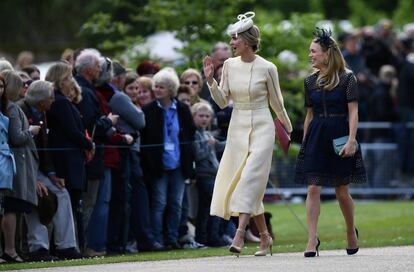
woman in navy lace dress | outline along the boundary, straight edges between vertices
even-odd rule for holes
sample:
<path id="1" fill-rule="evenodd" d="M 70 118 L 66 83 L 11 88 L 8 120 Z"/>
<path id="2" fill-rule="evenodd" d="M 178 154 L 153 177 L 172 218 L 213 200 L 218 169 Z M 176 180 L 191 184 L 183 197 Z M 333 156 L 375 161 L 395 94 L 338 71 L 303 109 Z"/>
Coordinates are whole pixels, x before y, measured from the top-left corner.
<path id="1" fill-rule="evenodd" d="M 350 183 L 366 183 L 366 175 L 359 146 L 356 140 L 356 135 L 358 123 L 358 94 L 356 78 L 352 72 L 345 68 L 345 62 L 337 44 L 331 36 L 331 32 L 316 28 L 315 37 L 310 46 L 310 57 L 312 66 L 317 70 L 305 79 L 305 105 L 307 112 L 304 124 L 304 133 L 302 146 L 297 160 L 295 182 L 308 185 L 308 190 L 306 202 L 308 233 L 308 242 L 304 257 L 313 257 L 317 255 L 320 242 L 317 235 L 317 226 L 320 209 L 320 194 L 321 186 L 335 187 L 336 196 L 345 220 L 347 233 L 347 253 L 351 255 L 358 251 L 358 235 L 354 223 L 354 208 L 353 201 L 348 191 Z M 349 135 L 348 140 L 338 155 L 334 151 L 332 142 L 335 138 Z"/>

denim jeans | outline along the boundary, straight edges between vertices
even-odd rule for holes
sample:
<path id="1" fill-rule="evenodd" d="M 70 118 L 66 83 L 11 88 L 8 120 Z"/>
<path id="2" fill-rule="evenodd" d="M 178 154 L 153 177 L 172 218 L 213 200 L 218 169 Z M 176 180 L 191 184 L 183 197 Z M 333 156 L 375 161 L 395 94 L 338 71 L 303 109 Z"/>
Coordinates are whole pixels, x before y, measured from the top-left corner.
<path id="1" fill-rule="evenodd" d="M 142 171 L 140 164 L 140 157 L 138 151 L 131 151 L 130 160 L 132 170 L 130 183 L 132 188 L 131 197 L 131 226 L 130 230 L 137 240 L 139 249 L 144 250 L 151 249 L 151 248 L 155 241 L 152 231 L 150 216 L 150 211 L 149 192 L 147 186 L 144 181 Z"/>
<path id="2" fill-rule="evenodd" d="M 197 184 L 199 192 L 198 194 L 199 198 L 198 210 L 196 224 L 196 231 L 195 233 L 197 242 L 205 244 L 217 242 L 220 240 L 220 229 L 221 221 L 219 217 L 215 216 L 210 216 L 210 208 L 213 191 L 214 187 L 215 177 L 197 177 Z"/>
<path id="3" fill-rule="evenodd" d="M 164 170 L 162 177 L 152 182 L 152 191 L 151 195 L 152 211 L 152 221 L 153 231 L 156 241 L 162 244 L 166 243 L 169 244 L 177 243 L 178 235 L 178 230 L 180 222 L 182 204 L 185 186 L 184 179 L 181 172 L 181 167 L 173 170 Z M 163 239 L 163 232 L 167 236 Z M 163 226 L 167 227 L 165 231 L 163 230 Z M 164 225 L 164 217 L 166 221 Z"/>
<path id="4" fill-rule="evenodd" d="M 96 251 L 101 252 L 106 251 L 107 231 L 108 220 L 109 214 L 109 205 L 111 194 L 111 169 L 106 167 L 105 166 L 104 174 L 102 178 L 99 182 L 99 187 L 97 196 L 95 204 L 89 221 L 87 233 L 87 246 L 92 249 Z"/>
<path id="5" fill-rule="evenodd" d="M 188 232 L 188 225 L 187 227 L 189 213 L 189 209 L 188 192 L 188 184 L 185 184 L 183 199 L 182 204 L 181 215 L 178 233 L 179 237 L 185 236 Z"/>

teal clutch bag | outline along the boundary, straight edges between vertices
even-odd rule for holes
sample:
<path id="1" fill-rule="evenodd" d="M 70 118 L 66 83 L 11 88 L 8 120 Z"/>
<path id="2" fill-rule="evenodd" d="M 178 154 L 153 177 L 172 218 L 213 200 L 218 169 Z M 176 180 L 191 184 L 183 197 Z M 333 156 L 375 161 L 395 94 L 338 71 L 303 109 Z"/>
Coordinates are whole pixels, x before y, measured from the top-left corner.
<path id="1" fill-rule="evenodd" d="M 343 147 L 346 143 L 348 140 L 349 136 L 344 136 L 339 138 L 333 139 L 333 147 L 336 154 L 339 155 L 339 154 Z M 359 147 L 358 143 L 356 141 L 356 151 L 358 151 L 358 147 Z"/>

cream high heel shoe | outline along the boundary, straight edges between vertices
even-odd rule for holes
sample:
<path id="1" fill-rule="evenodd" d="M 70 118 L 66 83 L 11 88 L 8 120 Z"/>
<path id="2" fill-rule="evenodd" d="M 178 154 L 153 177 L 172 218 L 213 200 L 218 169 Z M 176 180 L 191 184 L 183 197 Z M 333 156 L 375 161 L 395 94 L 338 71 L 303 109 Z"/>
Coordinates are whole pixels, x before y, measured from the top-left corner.
<path id="1" fill-rule="evenodd" d="M 230 252 L 235 254 L 238 258 L 242 250 L 244 244 L 244 240 L 245 230 L 239 229 L 236 230 L 236 236 L 238 232 L 242 237 L 241 236 L 241 241 L 242 241 L 240 245 L 235 245 L 234 243 L 234 239 L 233 237 L 233 242 L 229 248 L 229 250 Z"/>
<path id="2" fill-rule="evenodd" d="M 266 256 L 269 252 L 272 257 L 272 252 L 273 240 L 268 231 L 260 233 L 260 237 L 262 240 L 265 236 L 266 242 L 265 246 L 264 248 L 260 247 L 260 250 L 255 253 L 254 256 Z"/>

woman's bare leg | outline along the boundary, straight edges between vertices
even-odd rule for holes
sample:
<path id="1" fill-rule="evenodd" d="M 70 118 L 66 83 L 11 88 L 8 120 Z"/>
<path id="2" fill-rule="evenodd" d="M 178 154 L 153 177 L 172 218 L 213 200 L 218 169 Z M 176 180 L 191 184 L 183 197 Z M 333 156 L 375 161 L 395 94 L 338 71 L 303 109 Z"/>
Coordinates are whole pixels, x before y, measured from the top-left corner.
<path id="1" fill-rule="evenodd" d="M 232 244 L 239 247 L 244 244 L 244 236 L 246 227 L 250 219 L 250 214 L 244 213 L 240 213 L 239 215 L 238 230 L 237 230 L 233 239 L 233 243 Z"/>
<path id="2" fill-rule="evenodd" d="M 354 205 L 353 200 L 349 192 L 349 185 L 342 185 L 344 186 L 339 186 L 335 188 L 336 196 L 337 199 L 346 223 L 347 239 L 347 248 L 358 248 L 358 241 L 356 236 L 354 218 Z"/>
<path id="3" fill-rule="evenodd" d="M 308 185 L 308 191 L 306 201 L 307 220 L 308 232 L 308 241 L 306 251 L 316 251 L 317 241 L 317 228 L 318 220 L 320 212 L 320 195 L 321 187 L 314 185 Z"/>
<path id="4" fill-rule="evenodd" d="M 2 228 L 4 236 L 4 242 L 5 246 L 4 248 L 4 252 L 13 257 L 16 253 L 15 244 L 16 223 L 16 214 L 14 213 L 7 213 L 3 215 L 2 224 Z"/>
<path id="5" fill-rule="evenodd" d="M 260 234 L 260 249 L 263 249 L 267 247 L 269 243 L 269 235 L 267 227 L 265 220 L 264 213 L 261 214 L 254 217 L 253 218 L 253 219 L 258 230 Z"/>

